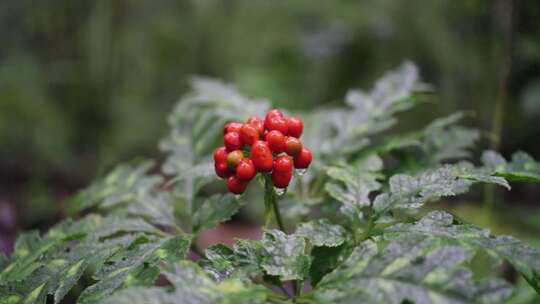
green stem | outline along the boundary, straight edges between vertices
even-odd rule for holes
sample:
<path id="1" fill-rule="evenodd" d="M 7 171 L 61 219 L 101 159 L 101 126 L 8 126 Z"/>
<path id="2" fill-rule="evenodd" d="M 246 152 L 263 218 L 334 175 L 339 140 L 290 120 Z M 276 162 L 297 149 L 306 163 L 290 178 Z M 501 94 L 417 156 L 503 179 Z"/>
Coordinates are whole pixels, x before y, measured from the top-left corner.
<path id="1" fill-rule="evenodd" d="M 265 175 L 265 195 L 264 199 L 265 205 L 265 222 L 264 229 L 269 227 L 273 217 L 275 217 L 278 226 L 280 230 L 286 233 L 281 216 L 277 200 L 276 194 L 274 189 L 273 184 L 269 175 Z"/>

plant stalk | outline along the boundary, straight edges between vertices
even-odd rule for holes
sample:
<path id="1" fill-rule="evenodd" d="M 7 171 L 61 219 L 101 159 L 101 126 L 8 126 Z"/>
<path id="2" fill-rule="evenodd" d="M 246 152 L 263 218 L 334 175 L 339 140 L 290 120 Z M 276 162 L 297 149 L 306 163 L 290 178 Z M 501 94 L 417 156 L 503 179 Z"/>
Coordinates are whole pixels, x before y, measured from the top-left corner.
<path id="1" fill-rule="evenodd" d="M 264 198 L 265 206 L 265 223 L 264 227 L 265 229 L 269 227 L 271 223 L 273 217 L 274 217 L 279 228 L 282 232 L 286 233 L 286 231 L 282 219 L 277 201 L 277 199 L 273 184 L 269 175 L 265 175 L 265 194 Z"/>

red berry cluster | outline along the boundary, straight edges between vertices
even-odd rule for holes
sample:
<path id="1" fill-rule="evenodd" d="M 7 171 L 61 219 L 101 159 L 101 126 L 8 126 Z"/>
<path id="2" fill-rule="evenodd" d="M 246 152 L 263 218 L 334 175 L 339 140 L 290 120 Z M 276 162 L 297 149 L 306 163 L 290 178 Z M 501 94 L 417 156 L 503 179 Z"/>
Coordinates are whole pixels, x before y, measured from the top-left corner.
<path id="1" fill-rule="evenodd" d="M 245 123 L 237 122 L 227 123 L 224 127 L 224 147 L 219 147 L 214 151 L 215 171 L 218 176 L 227 180 L 227 187 L 233 194 L 240 194 L 245 191 L 248 183 L 259 172 L 271 172 L 272 181 L 276 188 L 286 188 L 292 179 L 293 167 L 297 169 L 305 169 L 310 165 L 312 158 L 311 152 L 303 146 L 299 138 L 303 131 L 303 123 L 301 119 L 294 117 L 286 117 L 278 110 L 272 110 L 266 114 L 264 121 L 258 117 L 250 117 Z"/>

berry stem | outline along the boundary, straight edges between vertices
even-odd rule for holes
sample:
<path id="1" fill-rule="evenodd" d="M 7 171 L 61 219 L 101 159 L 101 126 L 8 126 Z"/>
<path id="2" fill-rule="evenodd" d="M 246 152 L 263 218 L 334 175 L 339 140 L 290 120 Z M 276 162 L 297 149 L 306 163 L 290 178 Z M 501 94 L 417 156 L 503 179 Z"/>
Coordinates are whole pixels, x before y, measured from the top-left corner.
<path id="1" fill-rule="evenodd" d="M 264 229 L 269 227 L 273 217 L 275 217 L 278 226 L 280 230 L 286 233 L 281 216 L 279 208 L 277 201 L 277 197 L 275 191 L 270 175 L 266 174 L 264 175 L 265 183 L 265 193 L 264 197 L 265 207 L 265 222 Z"/>

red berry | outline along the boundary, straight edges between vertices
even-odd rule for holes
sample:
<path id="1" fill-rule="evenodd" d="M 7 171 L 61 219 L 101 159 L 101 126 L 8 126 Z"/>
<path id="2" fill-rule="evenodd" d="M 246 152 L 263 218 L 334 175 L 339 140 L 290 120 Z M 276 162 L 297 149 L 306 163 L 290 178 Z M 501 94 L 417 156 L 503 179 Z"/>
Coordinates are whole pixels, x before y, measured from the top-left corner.
<path id="1" fill-rule="evenodd" d="M 303 147 L 302 143 L 301 142 L 298 138 L 292 137 L 287 137 L 286 142 L 285 140 L 286 149 L 285 149 L 287 154 L 291 156 L 294 156 L 298 155 L 301 151 Z"/>
<path id="2" fill-rule="evenodd" d="M 308 168 L 312 160 L 312 152 L 305 148 L 302 148 L 301 153 L 294 157 L 294 167 L 298 169 L 303 169 Z"/>
<path id="3" fill-rule="evenodd" d="M 264 127 L 268 130 L 270 131 L 275 130 L 280 131 L 283 135 L 287 135 L 288 130 L 288 126 L 287 121 L 284 117 L 278 116 L 274 116 L 265 120 L 265 122 Z"/>
<path id="4" fill-rule="evenodd" d="M 273 165 L 273 156 L 271 151 L 266 142 L 259 140 L 252 145 L 251 150 L 251 158 L 257 171 L 262 172 L 271 172 Z"/>
<path id="5" fill-rule="evenodd" d="M 223 161 L 225 162 L 219 162 L 215 163 L 215 174 L 222 178 L 227 178 L 232 175 L 231 171 L 229 169 L 227 162 Z"/>
<path id="6" fill-rule="evenodd" d="M 303 131 L 303 122 L 300 118 L 294 117 L 288 117 L 287 120 L 288 131 L 288 135 L 291 136 L 298 138 L 300 137 Z"/>
<path id="7" fill-rule="evenodd" d="M 240 180 L 235 176 L 230 176 L 227 180 L 227 186 L 228 190 L 234 194 L 241 194 L 246 191 L 247 186 L 247 182 L 242 181 Z"/>
<path id="8" fill-rule="evenodd" d="M 236 167 L 244 157 L 243 152 L 240 150 L 237 150 L 230 152 L 227 157 L 227 163 L 229 167 L 229 168 L 233 169 L 236 168 Z"/>
<path id="9" fill-rule="evenodd" d="M 269 147 L 272 151 L 276 153 L 280 153 L 285 152 L 286 146 L 285 137 L 280 131 L 274 130 L 269 132 L 268 132 L 265 138 L 266 142 L 267 142 Z"/>
<path id="10" fill-rule="evenodd" d="M 248 124 L 244 124 L 241 129 L 240 133 L 241 139 L 244 144 L 251 145 L 256 141 L 259 139 L 259 131 L 257 130 L 255 126 Z"/>
<path id="11" fill-rule="evenodd" d="M 230 132 L 224 135 L 224 144 L 228 151 L 231 151 L 241 149 L 242 145 L 242 143 L 240 135 L 238 132 Z"/>
<path id="12" fill-rule="evenodd" d="M 224 135 L 230 132 L 237 132 L 239 133 L 243 125 L 243 123 L 235 121 L 236 122 L 232 122 L 225 124 L 224 129 Z"/>
<path id="13" fill-rule="evenodd" d="M 255 167 L 252 160 L 248 158 L 243 158 L 238 164 L 236 168 L 236 177 L 240 180 L 244 181 L 248 181 L 252 179 L 255 176 L 256 172 Z"/>
<path id="14" fill-rule="evenodd" d="M 268 111 L 265 117 L 265 121 L 272 117 L 278 116 L 279 117 L 284 117 L 283 113 L 280 111 L 276 109 L 275 109 Z"/>
<path id="15" fill-rule="evenodd" d="M 259 133 L 259 135 L 262 135 L 264 131 L 264 122 L 261 118 L 254 116 L 253 116 L 249 118 L 246 123 L 255 127 Z"/>
<path id="16" fill-rule="evenodd" d="M 213 156 L 215 163 L 220 162 L 226 162 L 228 153 L 226 148 L 224 147 L 218 147 L 214 152 Z"/>
<path id="17" fill-rule="evenodd" d="M 293 161 L 288 156 L 284 155 L 278 157 L 274 160 L 273 167 L 273 172 L 284 173 L 288 173 L 292 174 L 293 166 Z"/>
<path id="18" fill-rule="evenodd" d="M 272 181 L 275 187 L 278 188 L 286 188 L 289 184 L 292 178 L 292 172 L 283 172 L 273 171 L 271 177 L 272 177 Z"/>

